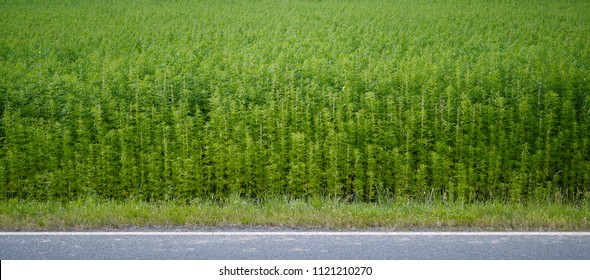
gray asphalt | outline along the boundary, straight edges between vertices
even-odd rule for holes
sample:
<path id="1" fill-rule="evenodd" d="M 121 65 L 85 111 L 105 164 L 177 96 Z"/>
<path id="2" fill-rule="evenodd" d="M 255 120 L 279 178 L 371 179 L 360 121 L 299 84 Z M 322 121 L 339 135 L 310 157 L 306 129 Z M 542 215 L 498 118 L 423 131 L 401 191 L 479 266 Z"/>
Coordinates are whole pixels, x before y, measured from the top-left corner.
<path id="1" fill-rule="evenodd" d="M 539 235 L 507 233 L 445 233 L 441 235 L 434 233 L 356 233 L 262 232 L 184 232 L 180 233 L 136 232 L 99 233 L 95 232 L 71 233 L 0 233 L 0 260 L 22 259 L 33 260 L 39 259 L 128 260 L 196 260 L 200 259 L 215 260 L 311 260 L 322 259 L 339 260 L 437 260 L 441 259 L 456 260 L 540 260 L 544 259 L 557 260 L 590 259 L 590 234 L 586 233 L 561 235 L 560 233 Z"/>

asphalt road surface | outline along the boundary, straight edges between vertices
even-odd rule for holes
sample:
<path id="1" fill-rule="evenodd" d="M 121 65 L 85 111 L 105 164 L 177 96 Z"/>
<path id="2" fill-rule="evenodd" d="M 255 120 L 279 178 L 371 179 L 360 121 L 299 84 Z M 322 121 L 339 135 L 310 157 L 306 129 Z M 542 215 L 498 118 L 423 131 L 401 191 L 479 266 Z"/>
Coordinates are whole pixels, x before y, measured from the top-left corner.
<path id="1" fill-rule="evenodd" d="M 338 260 L 437 260 L 441 259 L 458 260 L 502 260 L 521 259 L 538 260 L 542 259 L 561 260 L 590 259 L 590 232 L 567 233 L 531 232 L 442 232 L 335 232 L 281 231 L 277 232 L 241 231 L 208 231 L 200 232 L 0 232 L 0 259 L 5 260 L 16 259 L 27 260 L 44 259 L 123 260 L 127 259 L 138 260 L 152 259 L 157 260 L 251 260 L 321 260 L 325 259 Z"/>

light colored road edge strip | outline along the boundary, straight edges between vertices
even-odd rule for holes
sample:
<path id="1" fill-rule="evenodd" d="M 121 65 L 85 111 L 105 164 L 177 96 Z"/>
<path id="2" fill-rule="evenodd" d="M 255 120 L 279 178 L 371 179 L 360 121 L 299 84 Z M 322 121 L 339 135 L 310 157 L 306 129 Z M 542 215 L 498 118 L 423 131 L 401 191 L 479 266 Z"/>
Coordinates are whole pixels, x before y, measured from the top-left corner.
<path id="1" fill-rule="evenodd" d="M 265 232 L 247 231 L 249 232 L 233 231 L 222 231 L 208 232 L 204 231 L 194 232 L 141 232 L 133 231 L 127 232 L 123 231 L 115 232 L 94 232 L 91 231 L 87 232 L 0 232 L 0 236 L 590 236 L 590 232 L 361 232 L 309 232 L 305 231 Z"/>

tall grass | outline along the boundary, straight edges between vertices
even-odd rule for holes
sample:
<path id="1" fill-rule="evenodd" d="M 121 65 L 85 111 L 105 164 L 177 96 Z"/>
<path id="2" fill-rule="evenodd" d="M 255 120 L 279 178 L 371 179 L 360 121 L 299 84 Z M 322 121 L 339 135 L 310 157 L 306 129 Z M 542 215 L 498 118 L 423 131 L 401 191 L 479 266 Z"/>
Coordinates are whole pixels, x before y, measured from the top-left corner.
<path id="1" fill-rule="evenodd" d="M 338 230 L 363 230 L 367 229 L 398 230 L 432 229 L 443 230 L 488 230 L 503 231 L 507 230 L 542 231 L 577 231 L 590 229 L 590 208 L 588 204 L 581 205 L 546 203 L 496 203 L 492 202 L 478 203 L 440 202 L 411 204 L 392 200 L 380 203 L 345 203 L 341 201 L 319 198 L 287 200 L 275 198 L 270 198 L 254 203 L 237 195 L 231 195 L 225 199 L 216 201 L 198 198 L 186 203 L 171 201 L 147 202 L 139 200 L 114 201 L 89 197 L 74 199 L 66 202 L 21 200 L 15 199 L 0 202 L 0 230 L 85 230 L 101 228 L 131 230 L 140 228 L 186 230 L 197 228 L 218 227 L 236 227 L 240 228 L 265 227 L 288 227 L 300 229 L 311 228 Z"/>
<path id="2" fill-rule="evenodd" d="M 587 1 L 181 1 L 6 1 L 0 2 L 0 194 L 2 198 L 67 200 L 80 197 L 189 201 L 197 197 L 223 199 L 233 195 L 254 199 L 270 196 L 296 198 L 315 197 L 364 202 L 392 199 L 407 201 L 432 201 L 577 202 L 590 200 L 590 5 Z"/>

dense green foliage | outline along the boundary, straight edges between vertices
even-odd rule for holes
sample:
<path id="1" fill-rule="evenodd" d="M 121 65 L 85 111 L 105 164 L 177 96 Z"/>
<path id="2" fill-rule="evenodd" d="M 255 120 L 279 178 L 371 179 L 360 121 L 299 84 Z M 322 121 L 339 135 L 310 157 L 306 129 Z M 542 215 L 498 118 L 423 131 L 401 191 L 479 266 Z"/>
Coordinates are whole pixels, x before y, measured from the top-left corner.
<path id="1" fill-rule="evenodd" d="M 87 197 L 191 200 L 196 197 L 223 198 L 234 194 L 256 199 L 271 196 L 302 198 L 320 196 L 353 201 L 373 201 L 381 198 L 430 201 L 578 201 L 590 198 L 590 1 L 225 1 L 22 1 L 0 0 L 0 195 L 4 198 L 64 199 Z"/>

